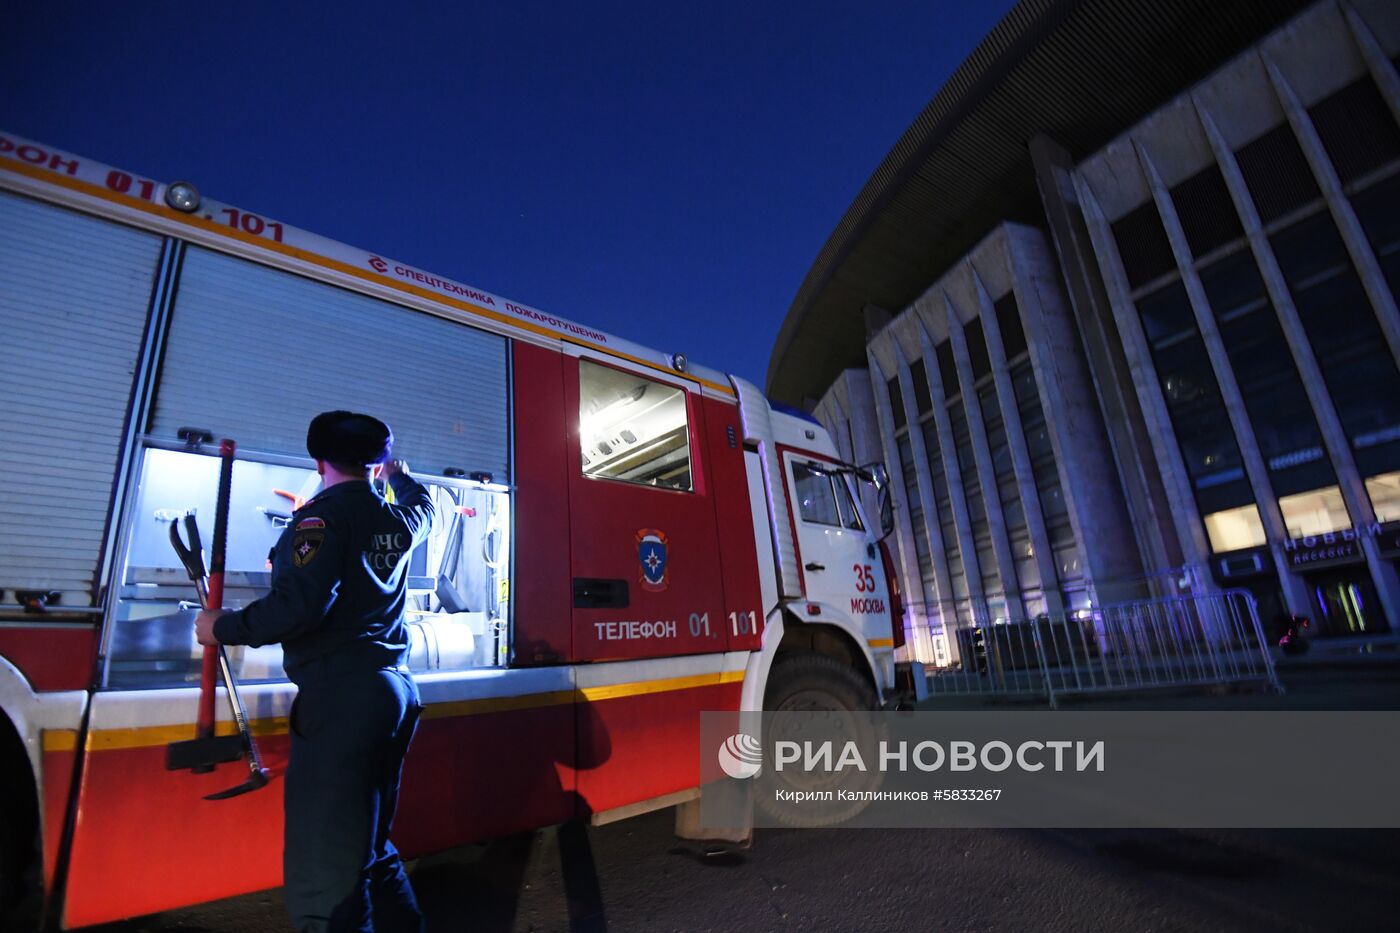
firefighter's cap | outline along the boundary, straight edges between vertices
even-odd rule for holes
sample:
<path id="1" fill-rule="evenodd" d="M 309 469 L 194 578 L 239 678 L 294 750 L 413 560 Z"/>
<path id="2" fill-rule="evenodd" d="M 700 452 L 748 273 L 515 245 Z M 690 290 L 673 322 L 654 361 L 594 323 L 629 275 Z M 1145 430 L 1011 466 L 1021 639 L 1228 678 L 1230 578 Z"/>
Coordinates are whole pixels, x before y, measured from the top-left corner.
<path id="1" fill-rule="evenodd" d="M 383 462 L 389 458 L 393 442 L 392 430 L 387 424 L 369 415 L 339 410 L 322 413 L 313 418 L 308 428 L 306 445 L 311 458 L 337 463 L 367 466 Z"/>

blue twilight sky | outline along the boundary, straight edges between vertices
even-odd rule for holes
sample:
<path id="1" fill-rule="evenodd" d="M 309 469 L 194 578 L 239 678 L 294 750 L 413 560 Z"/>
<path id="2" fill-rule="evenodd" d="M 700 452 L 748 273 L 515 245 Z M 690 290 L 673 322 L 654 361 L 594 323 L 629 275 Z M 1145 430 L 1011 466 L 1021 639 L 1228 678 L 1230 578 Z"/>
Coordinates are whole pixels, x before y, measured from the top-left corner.
<path id="1" fill-rule="evenodd" d="M 81 3 L 6 3 L 0 13 L 0 128 L 156 179 L 189 178 L 208 196 L 649 345 L 762 382 L 777 329 L 817 252 L 871 172 L 934 93 L 1012 4 L 1010 0 L 915 2 L 532 3 L 197 2 Z"/>

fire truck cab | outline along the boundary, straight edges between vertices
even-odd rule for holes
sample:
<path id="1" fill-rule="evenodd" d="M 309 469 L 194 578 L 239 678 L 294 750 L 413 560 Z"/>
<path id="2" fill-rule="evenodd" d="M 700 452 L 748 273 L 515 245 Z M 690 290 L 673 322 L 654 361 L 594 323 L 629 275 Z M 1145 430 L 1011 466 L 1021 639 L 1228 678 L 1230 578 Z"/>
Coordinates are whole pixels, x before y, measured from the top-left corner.
<path id="1" fill-rule="evenodd" d="M 409 566 L 410 663 L 427 707 L 406 765 L 395 840 L 408 856 L 574 819 L 609 820 L 667 806 L 694 807 L 700 788 L 699 712 L 779 708 L 800 694 L 842 708 L 871 707 L 893 699 L 902 617 L 869 484 L 884 472 L 845 465 L 816 421 L 772 406 L 752 384 L 493 295 L 142 177 L 0 132 L 0 322 L 7 336 L 0 425 L 0 837 L 0 927 L 20 929 L 46 915 L 71 928 L 277 886 L 281 879 L 281 786 L 292 697 L 278 646 L 229 650 L 273 782 L 264 790 L 224 801 L 203 798 L 237 781 L 237 764 L 205 774 L 165 770 L 166 744 L 193 736 L 200 654 L 192 629 L 197 596 L 167 540 L 170 521 L 192 509 L 210 531 L 221 437 L 238 441 L 230 510 L 225 603 L 236 608 L 268 591 L 268 551 L 318 479 L 302 443 L 309 418 L 334 407 L 370 411 L 393 424 L 397 451 L 432 491 L 439 519 Z"/>

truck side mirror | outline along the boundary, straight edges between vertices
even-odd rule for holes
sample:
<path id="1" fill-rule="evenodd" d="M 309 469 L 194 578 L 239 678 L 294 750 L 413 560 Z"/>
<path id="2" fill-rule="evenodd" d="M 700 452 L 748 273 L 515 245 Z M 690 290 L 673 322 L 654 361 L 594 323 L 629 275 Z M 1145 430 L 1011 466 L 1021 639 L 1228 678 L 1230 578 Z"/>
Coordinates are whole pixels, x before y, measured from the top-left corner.
<path id="1" fill-rule="evenodd" d="M 877 462 L 858 467 L 857 472 L 860 478 L 872 484 L 877 492 L 881 531 L 881 539 L 887 537 L 894 529 L 893 505 L 890 488 L 890 477 L 887 469 L 883 463 Z"/>
<path id="2" fill-rule="evenodd" d="M 879 508 L 881 532 L 881 539 L 887 538 L 894 529 L 894 519 L 892 499 L 888 485 L 880 490 L 878 502 Z"/>

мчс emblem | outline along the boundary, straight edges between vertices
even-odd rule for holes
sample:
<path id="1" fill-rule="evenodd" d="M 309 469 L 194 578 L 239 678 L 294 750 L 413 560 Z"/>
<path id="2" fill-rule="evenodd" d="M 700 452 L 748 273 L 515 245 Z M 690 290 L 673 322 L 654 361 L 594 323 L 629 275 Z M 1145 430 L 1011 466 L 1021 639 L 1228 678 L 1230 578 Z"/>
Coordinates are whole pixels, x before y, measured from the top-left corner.
<path id="1" fill-rule="evenodd" d="M 324 535 L 320 529 L 311 531 L 297 531 L 294 537 L 292 545 L 292 556 L 295 566 L 299 568 L 307 565 L 313 560 L 323 543 Z"/>
<path id="2" fill-rule="evenodd" d="M 655 592 L 664 591 L 668 585 L 668 569 L 667 538 L 663 531 L 656 529 L 640 529 L 636 535 L 640 568 L 640 582 L 643 589 Z"/>

